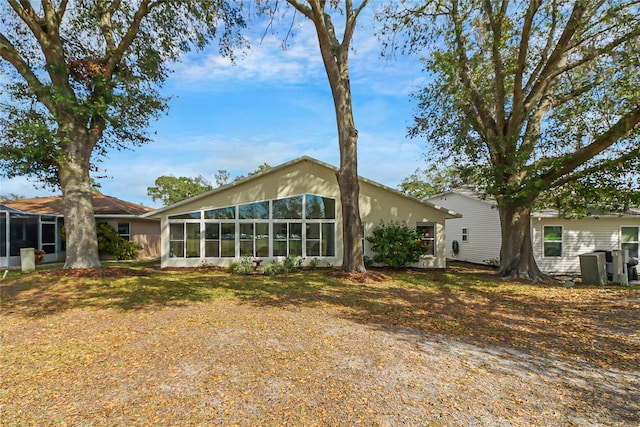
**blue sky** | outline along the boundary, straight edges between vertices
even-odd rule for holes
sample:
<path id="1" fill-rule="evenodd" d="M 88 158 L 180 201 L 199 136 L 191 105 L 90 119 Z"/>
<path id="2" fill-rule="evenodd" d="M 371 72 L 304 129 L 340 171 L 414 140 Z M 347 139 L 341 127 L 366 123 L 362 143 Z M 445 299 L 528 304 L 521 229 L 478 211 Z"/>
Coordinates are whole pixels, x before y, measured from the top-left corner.
<path id="1" fill-rule="evenodd" d="M 282 34 L 264 36 L 256 29 L 249 51 L 234 64 L 219 55 L 215 44 L 201 52 L 187 54 L 174 68 L 174 72 L 166 82 L 163 93 L 172 97 L 168 113 L 152 125 L 154 142 L 134 150 L 114 151 L 100 164 L 99 181 L 102 193 L 130 201 L 156 207 L 161 206 L 149 198 L 146 190 L 161 175 L 187 176 L 194 177 L 200 175 L 213 182 L 215 173 L 221 169 L 228 170 L 232 177 L 252 171 L 265 162 L 273 166 L 307 155 L 338 167 L 339 161 L 336 121 L 331 95 L 313 28 L 305 19 L 296 20 L 296 33 L 287 50 L 281 50 Z M 359 134 L 359 175 L 394 188 L 417 168 L 424 166 L 425 141 L 406 138 L 406 128 L 410 124 L 415 105 L 408 95 L 426 81 L 417 58 L 400 57 L 390 60 L 380 57 L 380 44 L 372 32 L 373 23 L 364 17 L 356 31 L 350 58 L 350 68 L 355 121 Z M 28 197 L 51 194 L 23 178 L 9 180 L 1 178 L 0 194 L 16 193 Z"/>

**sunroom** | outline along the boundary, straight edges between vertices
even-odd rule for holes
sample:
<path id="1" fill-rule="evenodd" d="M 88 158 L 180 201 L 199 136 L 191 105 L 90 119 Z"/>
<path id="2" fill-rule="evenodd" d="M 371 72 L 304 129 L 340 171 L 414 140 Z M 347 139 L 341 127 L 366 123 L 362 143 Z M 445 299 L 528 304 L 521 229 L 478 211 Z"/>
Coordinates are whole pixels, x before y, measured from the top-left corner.
<path id="1" fill-rule="evenodd" d="M 234 258 L 243 257 L 268 258 L 292 256 L 297 257 L 335 257 L 336 201 L 332 198 L 309 194 L 304 194 L 278 199 L 267 200 L 177 214 L 168 216 L 169 232 L 169 258 Z"/>
<path id="2" fill-rule="evenodd" d="M 342 261 L 342 227 L 340 195 L 336 177 L 337 168 L 308 157 L 302 157 L 248 178 L 149 213 L 144 216 L 161 220 L 161 267 L 225 266 L 242 257 L 248 257 L 262 261 L 282 259 L 289 256 L 303 259 L 305 263 L 338 266 Z M 416 266 L 430 268 L 444 268 L 446 264 L 446 249 L 444 245 L 445 219 L 460 216 L 454 212 L 416 199 L 364 178 L 360 178 L 360 211 L 363 223 L 363 237 L 369 235 L 380 223 L 394 221 L 403 222 L 425 233 L 425 246 L 430 249 Z M 373 258 L 365 238 L 363 238 L 365 255 Z"/>

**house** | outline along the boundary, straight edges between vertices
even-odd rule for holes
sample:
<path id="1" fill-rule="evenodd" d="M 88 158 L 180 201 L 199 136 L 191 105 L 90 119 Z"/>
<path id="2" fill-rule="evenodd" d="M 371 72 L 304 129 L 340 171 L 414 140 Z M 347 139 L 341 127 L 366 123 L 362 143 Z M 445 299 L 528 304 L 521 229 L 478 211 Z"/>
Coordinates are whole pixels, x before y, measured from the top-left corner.
<path id="1" fill-rule="evenodd" d="M 21 199 L 0 202 L 0 266 L 20 265 L 20 248 L 31 247 L 45 251 L 44 262 L 62 262 L 65 258 L 64 244 L 61 231 L 64 224 L 63 203 L 61 196 L 53 196 Z M 135 243 L 140 247 L 138 258 L 160 257 L 160 229 L 158 220 L 141 217 L 153 209 L 151 208 L 94 192 L 93 198 L 94 212 L 97 223 L 107 223 L 117 230 L 120 236 Z"/>
<path id="2" fill-rule="evenodd" d="M 575 274 L 580 272 L 579 255 L 597 250 L 608 250 L 627 249 L 631 257 L 638 258 L 640 225 L 640 209 L 631 209 L 623 215 L 613 214 L 593 216 L 577 219 L 565 219 L 555 210 L 534 211 L 531 216 L 531 231 L 534 256 L 539 267 L 544 272 L 550 274 Z M 464 217 L 447 220 L 447 234 L 446 238 L 447 256 L 452 259 L 485 264 L 495 264 L 499 262 L 501 237 L 500 221 L 495 200 L 490 198 L 484 198 L 480 193 L 466 190 L 451 190 L 426 199 L 431 202 L 461 213 Z"/>
<path id="3" fill-rule="evenodd" d="M 341 266 L 343 253 L 340 193 L 336 177 L 337 168 L 309 157 L 302 157 L 244 179 L 183 201 L 161 208 L 144 216 L 161 220 L 161 267 L 190 267 L 204 265 L 225 266 L 245 256 L 267 260 L 280 259 L 289 256 L 303 257 L 307 262 L 315 259 L 323 265 Z M 422 234 L 429 233 L 430 253 L 423 255 L 417 266 L 427 268 L 445 268 L 445 219 L 460 217 L 456 212 L 405 195 L 395 190 L 364 178 L 359 178 L 360 194 L 359 204 L 365 237 L 383 221 L 403 221 L 417 228 Z M 364 241 L 365 256 L 372 257 L 368 242 Z"/>

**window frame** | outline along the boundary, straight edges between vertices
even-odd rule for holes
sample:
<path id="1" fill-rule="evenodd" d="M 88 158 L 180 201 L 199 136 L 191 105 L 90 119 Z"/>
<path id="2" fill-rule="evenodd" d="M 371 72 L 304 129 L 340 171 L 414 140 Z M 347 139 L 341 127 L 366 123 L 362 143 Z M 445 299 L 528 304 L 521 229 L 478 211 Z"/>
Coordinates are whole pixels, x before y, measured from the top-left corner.
<path id="1" fill-rule="evenodd" d="M 621 225 L 619 232 L 620 250 L 629 249 L 628 247 L 623 247 L 626 246 L 635 245 L 635 253 L 631 250 L 629 250 L 629 256 L 637 258 L 640 254 L 640 226 L 634 225 Z M 623 228 L 636 229 L 636 240 L 623 240 Z"/>
<path id="2" fill-rule="evenodd" d="M 309 193 L 303 193 L 285 197 L 241 203 L 232 206 L 212 207 L 203 208 L 197 211 L 177 213 L 167 217 L 169 228 L 169 258 L 186 258 L 187 244 L 187 228 L 184 224 L 195 223 L 200 223 L 200 259 L 238 258 L 244 256 L 249 256 L 259 258 L 278 258 L 292 255 L 298 257 L 336 258 L 336 234 L 337 198 Z M 268 203 L 268 218 L 240 218 L 240 212 L 241 206 Z M 234 235 L 234 255 L 223 256 L 223 224 L 233 224 L 235 228 Z M 326 200 L 331 199 L 333 203 L 323 203 L 322 215 L 327 218 L 307 218 L 307 200 L 316 197 Z M 172 256 L 172 244 L 180 240 L 171 239 L 171 226 L 177 224 L 183 224 L 183 252 L 182 256 Z M 318 224 L 320 239 L 309 239 L 313 243 L 319 242 L 319 255 L 307 255 L 307 225 Z M 280 218 L 280 216 L 292 216 L 288 214 L 274 216 L 274 205 L 287 206 L 295 206 L 297 200 L 301 201 L 300 208 L 300 218 Z M 267 224 L 268 254 L 264 256 L 264 251 L 259 252 L 256 230 L 259 224 Z M 287 234 L 287 239 L 278 239 L 275 231 L 276 224 L 286 224 Z M 274 255 L 275 243 L 286 240 L 286 255 Z M 212 235 L 209 224 L 217 224 L 218 230 L 218 239 L 207 238 L 207 234 Z M 247 229 L 249 223 L 253 231 L 252 239 L 243 238 L 241 228 Z M 207 252 L 216 253 L 210 246 L 214 241 L 218 243 L 218 256 L 208 256 Z M 213 216 L 212 212 L 229 213 L 223 217 Z M 291 235 L 292 227 L 300 229 L 299 237 L 297 231 L 295 236 Z M 252 243 L 252 250 L 250 254 L 247 250 L 250 239 Z M 333 208 L 332 212 L 327 212 L 325 204 Z M 282 212 L 290 210 L 280 208 Z"/>
<path id="3" fill-rule="evenodd" d="M 423 234 L 429 231 L 420 231 L 421 228 L 432 228 L 432 235 L 429 237 L 422 237 L 420 243 L 422 243 L 420 246 L 425 249 L 425 253 L 421 256 L 437 257 L 438 252 L 437 247 L 437 222 L 416 222 L 416 230 L 419 234 Z M 431 248 L 432 253 L 428 253 Z"/>
<path id="4" fill-rule="evenodd" d="M 131 223 L 129 222 L 117 222 L 117 231 L 119 236 L 123 239 L 129 241 L 131 241 Z M 126 226 L 127 230 L 127 233 L 121 233 L 121 229 L 120 231 L 121 226 Z"/>
<path id="5" fill-rule="evenodd" d="M 542 225 L 542 254 L 543 258 L 562 258 L 564 255 L 564 227 L 561 225 Z M 547 228 L 560 228 L 560 239 L 556 240 L 548 239 L 545 232 Z M 547 255 L 547 244 L 560 245 L 559 255 Z"/>
<path id="6" fill-rule="evenodd" d="M 461 241 L 464 243 L 468 243 L 469 241 L 469 228 L 467 227 L 463 227 L 461 231 Z"/>

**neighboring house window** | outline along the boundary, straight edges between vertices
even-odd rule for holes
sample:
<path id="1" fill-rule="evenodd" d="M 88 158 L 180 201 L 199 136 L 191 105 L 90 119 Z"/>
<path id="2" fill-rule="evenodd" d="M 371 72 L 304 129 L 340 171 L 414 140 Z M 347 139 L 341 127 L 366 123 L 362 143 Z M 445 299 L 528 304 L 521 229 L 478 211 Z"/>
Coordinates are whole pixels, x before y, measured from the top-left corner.
<path id="1" fill-rule="evenodd" d="M 436 238 L 436 225 L 433 223 L 418 223 L 416 227 L 416 231 L 421 237 L 420 246 L 425 250 L 425 254 L 435 256 L 436 254 L 435 246 Z"/>
<path id="2" fill-rule="evenodd" d="M 464 242 L 468 242 L 469 236 L 468 228 L 462 228 L 462 241 Z"/>
<path id="3" fill-rule="evenodd" d="M 118 232 L 119 236 L 125 240 L 131 241 L 131 238 L 130 223 L 120 223 L 120 222 L 117 224 L 118 228 Z"/>
<path id="4" fill-rule="evenodd" d="M 640 227 L 630 227 L 621 227 L 621 249 L 625 249 L 629 251 L 629 256 L 636 258 L 638 258 L 639 254 L 640 238 Z"/>
<path id="5" fill-rule="evenodd" d="M 285 256 L 307 256 L 330 257 L 335 256 L 335 224 L 336 206 L 335 199 L 308 194 L 278 199 L 268 200 L 209 210 L 169 216 L 170 234 L 170 257 L 205 257 L 210 258 L 243 256 L 256 257 Z M 203 240 L 204 254 L 200 253 L 200 240 Z M 190 234 L 188 227 L 195 223 Z M 195 224 L 202 227 L 196 230 Z M 196 239 L 198 243 L 196 252 Z"/>
<path id="6" fill-rule="evenodd" d="M 563 231 L 562 226 L 543 226 L 543 257 L 562 257 L 562 247 Z"/>

